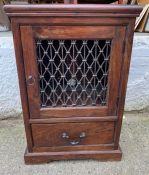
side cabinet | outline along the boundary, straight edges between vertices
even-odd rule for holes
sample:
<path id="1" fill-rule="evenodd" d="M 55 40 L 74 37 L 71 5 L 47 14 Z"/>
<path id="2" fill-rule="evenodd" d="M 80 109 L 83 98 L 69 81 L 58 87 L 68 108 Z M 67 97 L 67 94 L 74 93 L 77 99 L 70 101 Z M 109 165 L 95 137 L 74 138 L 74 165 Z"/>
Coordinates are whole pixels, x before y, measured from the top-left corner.
<path id="1" fill-rule="evenodd" d="M 24 120 L 27 139 L 27 148 L 25 154 L 25 161 L 27 164 L 48 162 L 52 160 L 69 159 L 81 159 L 120 160 L 122 155 L 119 145 L 119 141 L 124 105 L 131 51 L 135 18 L 139 15 L 141 8 L 137 6 L 109 5 L 82 5 L 78 4 L 72 5 L 64 5 L 25 5 L 14 5 L 5 6 L 5 10 L 11 19 L 13 32 L 21 96 Z"/>

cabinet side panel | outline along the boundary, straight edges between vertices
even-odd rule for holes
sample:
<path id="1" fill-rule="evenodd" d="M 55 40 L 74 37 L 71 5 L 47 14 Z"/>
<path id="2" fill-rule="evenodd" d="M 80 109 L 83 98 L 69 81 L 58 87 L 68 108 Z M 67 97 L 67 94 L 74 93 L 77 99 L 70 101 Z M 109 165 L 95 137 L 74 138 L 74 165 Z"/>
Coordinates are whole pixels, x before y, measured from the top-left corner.
<path id="1" fill-rule="evenodd" d="M 121 129 L 122 122 L 124 109 L 125 101 L 126 92 L 127 88 L 127 84 L 129 72 L 130 63 L 131 59 L 131 55 L 133 39 L 134 31 L 135 20 L 133 18 L 129 23 L 126 28 L 125 38 L 124 45 L 123 54 L 123 58 L 121 70 L 120 85 L 119 94 L 118 111 L 117 109 L 118 120 L 116 124 L 115 135 L 115 149 L 119 148 L 118 147 L 119 140 Z"/>
<path id="2" fill-rule="evenodd" d="M 15 22 L 15 19 L 12 19 L 11 22 L 12 22 L 11 26 L 12 26 L 13 37 L 15 50 L 16 61 L 18 74 L 19 83 L 21 99 L 23 114 L 25 128 L 27 143 L 28 151 L 31 152 L 32 150 L 32 139 L 31 130 L 29 122 L 29 114 L 28 101 L 26 87 L 25 75 L 23 59 L 22 48 L 21 40 L 20 35 L 20 29 L 19 25 Z"/>

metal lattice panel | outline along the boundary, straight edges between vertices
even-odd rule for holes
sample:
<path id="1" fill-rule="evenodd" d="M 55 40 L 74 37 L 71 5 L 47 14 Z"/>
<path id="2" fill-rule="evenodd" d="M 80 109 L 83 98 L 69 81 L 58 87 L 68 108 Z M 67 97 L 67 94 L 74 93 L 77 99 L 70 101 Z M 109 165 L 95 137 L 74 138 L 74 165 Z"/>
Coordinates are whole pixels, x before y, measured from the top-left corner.
<path id="1" fill-rule="evenodd" d="M 36 40 L 37 50 L 37 57 L 38 67 L 39 73 L 40 85 L 41 107 L 58 107 L 81 106 L 95 106 L 99 105 L 103 106 L 106 105 L 107 98 L 106 98 L 108 83 L 108 70 L 110 57 L 111 41 L 109 40 Z"/>

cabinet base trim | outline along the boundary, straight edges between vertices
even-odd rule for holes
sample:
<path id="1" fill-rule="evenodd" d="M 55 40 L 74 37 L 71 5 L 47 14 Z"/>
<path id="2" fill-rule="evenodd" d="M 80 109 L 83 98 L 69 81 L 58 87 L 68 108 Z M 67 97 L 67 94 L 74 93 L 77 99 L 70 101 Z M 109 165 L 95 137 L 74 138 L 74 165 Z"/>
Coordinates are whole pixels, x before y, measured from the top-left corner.
<path id="1" fill-rule="evenodd" d="M 122 152 L 120 148 L 120 146 L 117 150 L 113 150 L 97 151 L 74 151 L 56 152 L 51 152 L 33 153 L 29 153 L 27 149 L 26 150 L 24 155 L 24 159 L 26 164 L 34 164 L 49 163 L 50 161 L 59 160 L 66 160 L 71 159 L 69 160 L 80 159 L 93 159 L 103 161 L 120 161 L 122 157 Z"/>

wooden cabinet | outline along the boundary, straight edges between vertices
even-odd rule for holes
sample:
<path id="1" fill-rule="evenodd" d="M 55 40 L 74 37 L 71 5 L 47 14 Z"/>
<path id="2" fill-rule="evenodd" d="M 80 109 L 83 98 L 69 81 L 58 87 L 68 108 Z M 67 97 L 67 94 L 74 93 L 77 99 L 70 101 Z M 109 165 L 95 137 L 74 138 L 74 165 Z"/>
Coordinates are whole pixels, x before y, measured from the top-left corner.
<path id="1" fill-rule="evenodd" d="M 4 7 L 11 20 L 13 33 L 21 95 L 24 121 L 27 139 L 27 149 L 25 153 L 25 161 L 27 164 L 48 162 L 51 160 L 70 159 L 84 159 L 86 158 L 104 160 L 120 160 L 122 155 L 119 145 L 119 141 L 124 105 L 126 89 L 130 60 L 135 18 L 139 15 L 141 8 L 137 6 L 109 5 L 82 5 L 78 4 L 56 5 L 9 5 Z"/>

